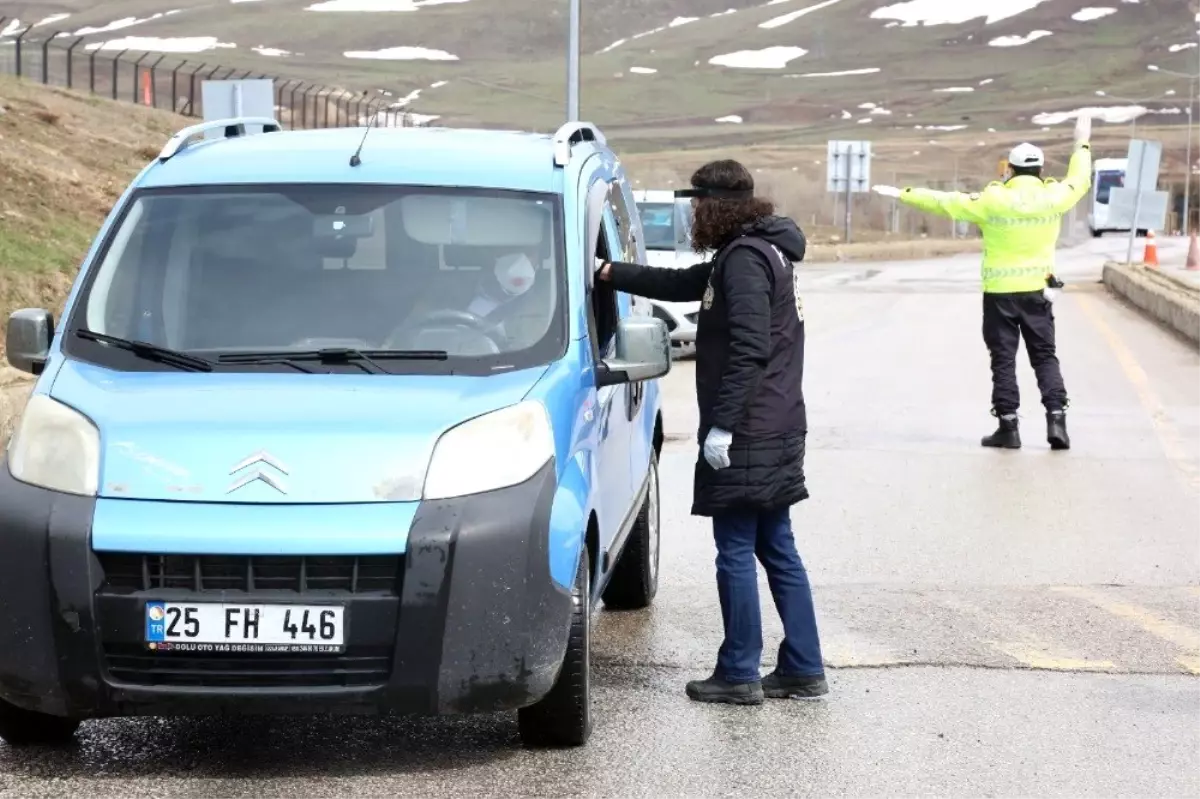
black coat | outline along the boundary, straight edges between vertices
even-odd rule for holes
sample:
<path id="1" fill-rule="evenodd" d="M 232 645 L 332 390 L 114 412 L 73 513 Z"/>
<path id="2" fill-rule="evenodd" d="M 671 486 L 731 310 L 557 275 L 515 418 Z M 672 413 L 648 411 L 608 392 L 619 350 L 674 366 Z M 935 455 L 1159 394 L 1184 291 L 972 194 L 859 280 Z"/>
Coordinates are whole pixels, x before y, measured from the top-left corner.
<path id="1" fill-rule="evenodd" d="M 807 241 L 792 219 L 773 217 L 751 228 L 721 249 L 713 260 L 684 269 L 655 268 L 623 263 L 612 263 L 611 281 L 615 289 L 640 296 L 674 302 L 703 301 L 696 329 L 696 388 L 700 418 L 698 439 L 701 449 L 695 472 L 692 514 L 707 517 L 735 510 L 767 510 L 788 506 L 808 497 L 803 468 L 807 422 L 802 387 L 804 356 L 804 328 L 802 302 L 795 288 L 792 262 L 802 261 Z M 729 467 L 715 471 L 703 457 L 702 447 L 709 430 L 715 427 L 733 433 Z"/>

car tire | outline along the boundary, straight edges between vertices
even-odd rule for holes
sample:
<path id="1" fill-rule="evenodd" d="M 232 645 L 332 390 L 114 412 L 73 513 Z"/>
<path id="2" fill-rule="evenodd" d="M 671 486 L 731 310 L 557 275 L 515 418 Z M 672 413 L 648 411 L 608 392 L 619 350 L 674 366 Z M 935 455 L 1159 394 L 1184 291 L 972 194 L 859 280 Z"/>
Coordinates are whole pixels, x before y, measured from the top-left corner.
<path id="1" fill-rule="evenodd" d="M 54 716 L 24 709 L 0 700 L 0 739 L 12 747 L 46 745 L 64 745 L 71 741 L 80 724 L 78 719 Z"/>
<path id="2" fill-rule="evenodd" d="M 626 543 L 603 595 L 606 608 L 617 610 L 641 609 L 649 606 L 656 595 L 658 584 L 660 549 L 660 504 L 657 455 L 651 450 L 647 493 Z"/>
<path id="3" fill-rule="evenodd" d="M 585 547 L 581 552 L 580 561 L 571 594 L 572 614 L 567 646 L 560 672 L 550 692 L 535 704 L 518 710 L 518 727 L 522 744 L 531 747 L 577 747 L 586 744 L 592 732 L 590 654 L 591 612 L 591 584 L 588 554 Z"/>

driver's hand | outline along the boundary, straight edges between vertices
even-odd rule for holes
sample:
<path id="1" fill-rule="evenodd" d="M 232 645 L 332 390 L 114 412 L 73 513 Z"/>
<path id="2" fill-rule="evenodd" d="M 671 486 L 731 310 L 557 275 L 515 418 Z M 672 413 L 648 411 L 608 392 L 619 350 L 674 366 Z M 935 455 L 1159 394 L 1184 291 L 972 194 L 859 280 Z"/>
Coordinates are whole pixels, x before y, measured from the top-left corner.
<path id="1" fill-rule="evenodd" d="M 609 279 L 610 267 L 609 263 L 600 258 L 594 258 L 596 278 L 605 282 Z"/>

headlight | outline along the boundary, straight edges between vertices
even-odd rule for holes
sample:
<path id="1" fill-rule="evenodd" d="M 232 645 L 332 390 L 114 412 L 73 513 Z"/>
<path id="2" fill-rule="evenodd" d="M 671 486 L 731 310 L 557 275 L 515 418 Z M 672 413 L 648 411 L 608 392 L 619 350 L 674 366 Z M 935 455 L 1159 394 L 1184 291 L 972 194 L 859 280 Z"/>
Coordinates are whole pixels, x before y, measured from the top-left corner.
<path id="1" fill-rule="evenodd" d="M 428 500 L 444 499 L 495 490 L 521 483 L 533 476 L 555 453 L 553 433 L 545 407 L 538 401 L 524 401 L 517 404 L 467 421 L 445 432 L 437 442 L 425 480 L 424 498 Z"/>
<path id="2" fill-rule="evenodd" d="M 95 496 L 98 488 L 99 458 L 99 432 L 93 423 L 80 413 L 42 394 L 36 394 L 30 397 L 8 446 L 8 462 L 11 475 L 19 481 L 44 488 L 71 494 Z"/>

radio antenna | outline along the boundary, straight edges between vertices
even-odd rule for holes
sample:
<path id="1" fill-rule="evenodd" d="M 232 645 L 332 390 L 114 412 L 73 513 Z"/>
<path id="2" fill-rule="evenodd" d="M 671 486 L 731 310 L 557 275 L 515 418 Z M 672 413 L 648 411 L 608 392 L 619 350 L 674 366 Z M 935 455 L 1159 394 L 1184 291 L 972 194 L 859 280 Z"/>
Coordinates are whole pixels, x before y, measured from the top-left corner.
<path id="1" fill-rule="evenodd" d="M 374 126 L 379 115 L 383 108 L 382 104 L 375 111 L 368 123 L 367 129 L 364 134 L 356 150 L 350 159 L 349 164 L 352 167 L 356 167 L 362 164 L 360 156 L 367 137 Z M 368 92 L 364 91 L 364 97 Z"/>

